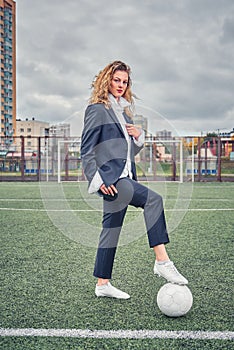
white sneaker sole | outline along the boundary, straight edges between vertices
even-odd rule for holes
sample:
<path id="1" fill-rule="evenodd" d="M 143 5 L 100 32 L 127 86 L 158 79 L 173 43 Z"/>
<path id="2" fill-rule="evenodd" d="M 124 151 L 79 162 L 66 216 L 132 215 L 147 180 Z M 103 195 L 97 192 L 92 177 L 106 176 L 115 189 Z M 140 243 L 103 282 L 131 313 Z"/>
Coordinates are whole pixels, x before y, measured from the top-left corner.
<path id="1" fill-rule="evenodd" d="M 119 296 L 104 295 L 97 295 L 95 292 L 96 297 L 100 298 L 103 297 L 110 298 L 119 299 L 126 300 L 130 298 L 130 296 L 123 297 Z"/>

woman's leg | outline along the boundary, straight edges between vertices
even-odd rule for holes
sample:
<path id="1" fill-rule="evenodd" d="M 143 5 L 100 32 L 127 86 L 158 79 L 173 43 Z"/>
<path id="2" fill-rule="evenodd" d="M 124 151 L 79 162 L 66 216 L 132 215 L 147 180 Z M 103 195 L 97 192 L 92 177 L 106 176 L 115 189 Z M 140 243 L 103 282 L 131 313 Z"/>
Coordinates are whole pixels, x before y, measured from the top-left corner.
<path id="1" fill-rule="evenodd" d="M 128 179 L 129 185 L 129 191 L 132 191 L 132 196 L 131 201 L 128 203 L 136 207 L 141 207 L 144 211 L 145 224 L 146 226 L 150 248 L 154 248 L 155 253 L 157 253 L 157 258 L 161 260 L 164 259 L 164 260 L 169 259 L 166 251 L 165 244 L 169 243 L 169 239 L 166 224 L 163 205 L 163 201 L 161 196 L 147 187 L 133 180 Z"/>
<path id="2" fill-rule="evenodd" d="M 130 295 L 114 287 L 110 284 L 109 279 L 111 278 L 114 260 L 120 232 L 122 227 L 127 208 L 127 206 L 124 206 L 122 202 L 118 202 L 116 198 L 114 201 L 109 202 L 106 200 L 104 200 L 103 205 L 104 206 L 103 213 L 103 228 L 100 237 L 96 258 L 94 270 L 94 276 L 98 278 L 97 284 L 95 289 L 95 293 L 97 297 L 111 297 L 121 299 L 129 299 Z"/>
<path id="3" fill-rule="evenodd" d="M 123 222 L 127 207 L 119 211 L 116 211 L 116 205 L 113 205 L 113 202 L 107 202 L 105 199 L 104 202 L 103 227 L 100 235 L 99 244 L 97 252 L 94 270 L 94 276 L 98 278 L 98 285 L 106 284 L 111 278 L 114 260 L 120 232 L 122 227 Z"/>
<path id="4" fill-rule="evenodd" d="M 159 194 L 136 182 L 131 180 L 129 180 L 132 185 L 134 189 L 134 193 L 132 201 L 128 204 L 141 207 L 144 209 L 144 214 L 148 237 L 150 247 L 154 250 L 156 258 L 154 269 L 154 273 L 167 279 L 169 282 L 181 284 L 186 284 L 188 283 L 187 279 L 182 276 L 178 271 L 174 265 L 170 260 L 166 250 L 165 246 L 169 241 L 166 225 L 162 198 Z"/>
<path id="5" fill-rule="evenodd" d="M 168 261 L 170 260 L 166 250 L 166 248 L 164 244 L 159 244 L 161 245 L 155 246 L 153 248 L 155 255 L 156 259 L 159 263 L 160 260 L 160 262 L 164 261 Z"/>

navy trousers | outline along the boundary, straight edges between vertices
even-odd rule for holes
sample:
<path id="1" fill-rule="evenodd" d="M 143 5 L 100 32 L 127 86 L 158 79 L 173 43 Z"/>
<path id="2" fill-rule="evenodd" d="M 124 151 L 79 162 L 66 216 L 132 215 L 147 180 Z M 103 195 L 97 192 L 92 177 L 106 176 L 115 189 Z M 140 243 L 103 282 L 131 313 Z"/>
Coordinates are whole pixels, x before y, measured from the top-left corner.
<path id="1" fill-rule="evenodd" d="M 149 246 L 152 247 L 162 244 L 167 244 L 169 241 L 166 225 L 162 197 L 158 194 L 147 187 L 129 178 L 123 178 L 118 180 L 115 185 L 118 191 L 118 196 L 113 200 L 103 199 L 103 213 L 102 230 L 100 236 L 97 252 L 93 276 L 106 279 L 111 279 L 114 260 L 115 255 L 120 233 L 128 205 L 130 205 L 144 209 L 144 218 L 148 236 Z"/>

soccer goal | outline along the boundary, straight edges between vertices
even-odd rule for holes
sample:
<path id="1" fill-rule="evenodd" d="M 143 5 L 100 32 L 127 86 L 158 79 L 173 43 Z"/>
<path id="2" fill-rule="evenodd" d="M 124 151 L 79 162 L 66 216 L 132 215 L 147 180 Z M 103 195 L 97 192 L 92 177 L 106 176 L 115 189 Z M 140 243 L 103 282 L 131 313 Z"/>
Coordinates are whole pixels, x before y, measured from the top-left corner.
<path id="1" fill-rule="evenodd" d="M 182 183 L 188 175 L 186 172 L 186 167 L 184 159 L 187 152 L 184 145 L 183 138 L 172 139 L 168 140 L 161 140 L 154 137 L 146 137 L 145 146 L 142 150 L 136 157 L 136 166 L 139 181 L 176 181 Z M 85 177 L 82 168 L 80 153 L 81 137 L 67 140 L 59 140 L 57 149 L 58 159 L 57 173 L 58 175 L 58 182 L 71 181 L 84 181 Z"/>

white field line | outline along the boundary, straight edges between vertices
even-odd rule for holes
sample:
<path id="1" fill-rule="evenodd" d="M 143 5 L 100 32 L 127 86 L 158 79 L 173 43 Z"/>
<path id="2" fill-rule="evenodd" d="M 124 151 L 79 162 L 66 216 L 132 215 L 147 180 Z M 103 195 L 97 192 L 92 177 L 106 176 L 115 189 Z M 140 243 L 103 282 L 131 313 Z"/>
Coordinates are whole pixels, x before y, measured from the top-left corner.
<path id="1" fill-rule="evenodd" d="M 201 339 L 234 340 L 234 332 L 226 331 L 223 332 L 219 331 L 177 331 L 155 330 L 100 330 L 78 329 L 36 329 L 32 328 L 18 329 L 10 329 L 0 328 L 0 336 L 21 337 L 34 337 L 38 336 L 43 337 L 65 337 L 82 338 L 113 339 L 117 338 L 128 339 L 150 339 L 154 338 L 169 339 L 196 339 L 203 340 Z"/>
<path id="2" fill-rule="evenodd" d="M 50 198 L 52 199 L 47 199 L 44 201 L 49 202 L 83 202 L 87 200 L 88 202 L 93 201 L 97 201 L 95 202 L 101 201 L 101 199 L 95 198 L 84 198 L 80 199 L 58 198 Z M 222 201 L 229 202 L 234 202 L 234 199 L 218 198 L 207 199 L 197 198 L 181 198 L 180 201 L 187 201 L 189 200 L 193 202 L 195 201 L 204 202 L 219 202 L 217 201 L 224 202 Z M 29 198 L 25 199 L 21 198 L 0 198 L 0 202 L 42 202 L 42 199 L 33 199 Z M 165 201 L 169 202 L 170 201 L 174 201 L 178 198 L 165 198 Z"/>
<path id="3" fill-rule="evenodd" d="M 47 209 L 27 208 L 1 208 L 0 206 L 0 211 L 17 211 L 44 212 L 102 212 L 102 209 Z M 234 211 L 234 208 L 192 208 L 190 209 L 184 208 L 180 209 L 165 209 L 166 213 L 171 211 L 176 212 L 182 212 L 184 211 L 189 212 L 193 212 L 212 211 Z M 129 212 L 139 212 L 142 210 L 132 209 L 128 209 Z"/>

